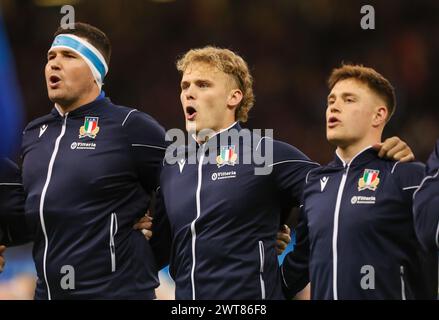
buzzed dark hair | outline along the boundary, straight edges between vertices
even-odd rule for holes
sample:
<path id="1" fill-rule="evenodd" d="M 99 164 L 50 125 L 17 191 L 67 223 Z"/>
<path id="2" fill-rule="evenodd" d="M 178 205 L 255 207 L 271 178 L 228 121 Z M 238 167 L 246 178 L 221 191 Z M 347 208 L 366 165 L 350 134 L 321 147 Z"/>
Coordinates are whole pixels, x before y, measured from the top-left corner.
<path id="1" fill-rule="evenodd" d="M 73 29 L 65 29 L 60 26 L 53 36 L 55 37 L 61 34 L 71 34 L 85 39 L 97 49 L 98 49 L 104 58 L 108 66 L 109 66 L 111 55 L 111 44 L 107 36 L 104 32 L 97 28 L 89 24 L 81 22 L 76 22 Z"/>

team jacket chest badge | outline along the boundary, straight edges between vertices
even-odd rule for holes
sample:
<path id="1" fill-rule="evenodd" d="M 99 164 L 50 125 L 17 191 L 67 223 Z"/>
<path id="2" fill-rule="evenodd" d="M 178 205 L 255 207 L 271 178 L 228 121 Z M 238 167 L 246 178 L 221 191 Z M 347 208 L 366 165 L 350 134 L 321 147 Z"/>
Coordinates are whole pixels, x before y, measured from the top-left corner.
<path id="1" fill-rule="evenodd" d="M 97 117 L 85 117 L 84 124 L 84 125 L 80 127 L 79 134 L 79 138 L 89 137 L 95 139 L 100 129 L 98 125 L 98 122 L 99 118 Z"/>
<path id="2" fill-rule="evenodd" d="M 378 176 L 379 176 L 379 170 L 367 169 L 364 170 L 363 176 L 359 179 L 358 186 L 358 191 L 360 191 L 368 189 L 374 191 L 376 190 L 379 184 L 380 180 Z"/>
<path id="3" fill-rule="evenodd" d="M 217 156 L 216 160 L 218 168 L 223 166 L 226 165 L 230 165 L 234 166 L 238 157 L 238 156 L 235 152 L 235 147 L 236 146 L 233 145 L 229 146 L 221 146 L 220 151 L 220 155 Z"/>

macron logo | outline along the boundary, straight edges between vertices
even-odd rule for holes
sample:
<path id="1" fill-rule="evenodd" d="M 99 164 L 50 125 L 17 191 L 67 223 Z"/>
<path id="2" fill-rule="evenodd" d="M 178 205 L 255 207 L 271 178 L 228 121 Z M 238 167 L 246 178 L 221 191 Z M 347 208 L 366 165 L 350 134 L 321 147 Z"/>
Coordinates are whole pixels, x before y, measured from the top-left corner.
<path id="1" fill-rule="evenodd" d="M 320 179 L 321 191 L 322 192 L 323 192 L 329 179 L 329 177 L 324 177 Z"/>
<path id="2" fill-rule="evenodd" d="M 42 136 L 48 127 L 48 126 L 49 125 L 45 124 L 40 127 L 39 138 Z"/>
<path id="3" fill-rule="evenodd" d="M 180 173 L 182 173 L 186 160 L 187 159 L 180 159 L 180 161 L 178 161 L 178 162 Z"/>

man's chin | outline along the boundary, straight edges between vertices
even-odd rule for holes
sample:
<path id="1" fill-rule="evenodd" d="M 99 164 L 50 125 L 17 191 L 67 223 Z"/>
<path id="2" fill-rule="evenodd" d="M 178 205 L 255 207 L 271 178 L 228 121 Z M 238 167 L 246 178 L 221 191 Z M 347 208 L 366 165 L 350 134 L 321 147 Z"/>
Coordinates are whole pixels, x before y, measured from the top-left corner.
<path id="1" fill-rule="evenodd" d="M 60 93 L 48 91 L 48 96 L 50 100 L 51 101 L 55 103 L 61 98 L 59 94 Z"/>
<path id="2" fill-rule="evenodd" d="M 336 146 L 340 146 L 345 144 L 346 142 L 346 138 L 345 140 L 342 136 L 335 134 L 327 134 L 327 140 L 331 145 Z"/>
<path id="3" fill-rule="evenodd" d="M 196 121 L 192 121 L 186 120 L 186 128 L 187 132 L 194 133 L 198 132 L 197 131 L 197 128 Z"/>
<path id="4" fill-rule="evenodd" d="M 54 93 L 49 93 L 49 95 L 48 96 L 50 101 L 55 104 L 64 105 L 67 103 L 67 99 L 62 95 Z"/>

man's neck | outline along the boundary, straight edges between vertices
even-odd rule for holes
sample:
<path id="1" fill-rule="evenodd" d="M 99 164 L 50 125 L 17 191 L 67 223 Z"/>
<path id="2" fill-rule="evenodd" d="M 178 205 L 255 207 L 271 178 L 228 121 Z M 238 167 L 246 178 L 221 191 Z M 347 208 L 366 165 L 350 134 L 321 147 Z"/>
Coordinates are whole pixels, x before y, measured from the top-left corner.
<path id="1" fill-rule="evenodd" d="M 195 141 L 196 140 L 198 144 L 202 144 L 206 142 L 213 137 L 224 131 L 228 130 L 236 124 L 238 122 L 235 120 L 228 122 L 220 127 L 222 128 L 220 129 L 214 130 L 210 130 L 210 133 L 206 135 L 200 135 L 200 132 L 197 132 Z M 202 129 L 201 132 L 203 131 Z"/>
<path id="2" fill-rule="evenodd" d="M 64 104 L 56 103 L 56 106 L 59 112 L 63 114 L 69 113 L 81 107 L 94 101 L 100 96 L 100 92 L 95 92 L 87 96 L 77 100 L 75 102 L 68 104 Z"/>

